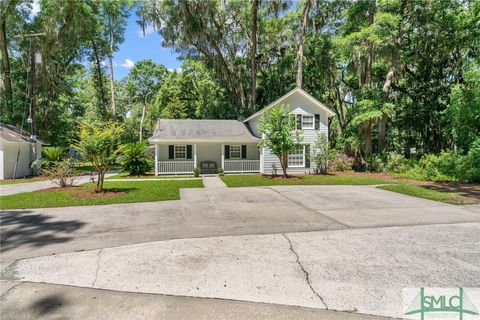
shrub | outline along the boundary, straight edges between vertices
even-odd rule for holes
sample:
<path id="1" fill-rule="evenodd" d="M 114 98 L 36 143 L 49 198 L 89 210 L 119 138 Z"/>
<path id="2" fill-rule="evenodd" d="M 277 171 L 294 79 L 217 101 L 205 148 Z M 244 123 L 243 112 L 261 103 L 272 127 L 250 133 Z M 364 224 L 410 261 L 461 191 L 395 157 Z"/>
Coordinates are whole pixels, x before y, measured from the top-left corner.
<path id="1" fill-rule="evenodd" d="M 329 171 L 337 172 L 341 172 L 351 170 L 353 165 L 353 159 L 345 154 L 343 153 L 339 153 L 332 149 L 329 153 L 329 160 L 328 165 Z"/>
<path id="2" fill-rule="evenodd" d="M 201 171 L 200 168 L 196 167 L 198 168 L 194 168 L 193 171 L 195 177 L 198 177 Z"/>
<path id="3" fill-rule="evenodd" d="M 412 159 L 407 159 L 402 155 L 394 152 L 390 152 L 386 154 L 386 160 L 385 171 L 395 173 L 403 173 L 412 168 L 415 164 L 414 160 Z"/>
<path id="4" fill-rule="evenodd" d="M 385 161 L 383 155 L 373 154 L 368 157 L 367 162 L 367 170 L 370 172 L 383 172 L 385 169 Z"/>
<path id="5" fill-rule="evenodd" d="M 60 147 L 43 147 L 42 150 L 42 158 L 40 159 L 36 159 L 36 160 L 32 162 L 31 167 L 35 167 L 39 169 L 39 170 L 41 174 L 44 170 L 52 167 L 57 163 L 61 161 L 64 154 L 64 149 Z"/>
<path id="6" fill-rule="evenodd" d="M 54 183 L 61 187 L 65 187 L 70 186 L 74 184 L 77 178 L 77 176 L 74 168 L 75 162 L 72 158 L 60 161 L 54 162 L 50 167 L 43 170 L 43 175 L 45 176 Z"/>
<path id="7" fill-rule="evenodd" d="M 477 138 L 471 145 L 468 153 L 464 162 L 464 179 L 469 181 L 476 182 L 480 182 L 480 138 Z"/>
<path id="8" fill-rule="evenodd" d="M 148 155 L 147 156 L 148 144 L 139 142 L 141 143 L 131 143 L 120 146 L 120 150 L 121 154 L 119 159 L 122 166 L 122 172 L 129 172 L 130 175 L 141 175 L 148 171 L 152 170 L 153 166 L 152 162 Z"/>
<path id="9" fill-rule="evenodd" d="M 219 168 L 218 170 L 218 174 L 221 176 L 225 175 L 224 174 L 224 169 L 223 168 Z"/>

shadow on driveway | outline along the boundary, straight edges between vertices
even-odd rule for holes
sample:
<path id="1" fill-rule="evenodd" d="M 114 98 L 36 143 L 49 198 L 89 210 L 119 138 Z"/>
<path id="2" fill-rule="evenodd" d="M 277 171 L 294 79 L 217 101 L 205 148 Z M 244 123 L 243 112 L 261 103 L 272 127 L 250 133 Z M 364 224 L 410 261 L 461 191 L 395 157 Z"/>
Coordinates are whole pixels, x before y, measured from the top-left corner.
<path id="1" fill-rule="evenodd" d="M 60 243 L 69 241 L 74 238 L 68 235 L 87 224 L 79 220 L 54 220 L 53 217 L 43 214 L 30 211 L 3 211 L 0 215 L 1 236 L 0 239 L 1 245 L 0 252 L 5 252 L 23 246 L 29 246 L 40 247 L 52 244 Z"/>

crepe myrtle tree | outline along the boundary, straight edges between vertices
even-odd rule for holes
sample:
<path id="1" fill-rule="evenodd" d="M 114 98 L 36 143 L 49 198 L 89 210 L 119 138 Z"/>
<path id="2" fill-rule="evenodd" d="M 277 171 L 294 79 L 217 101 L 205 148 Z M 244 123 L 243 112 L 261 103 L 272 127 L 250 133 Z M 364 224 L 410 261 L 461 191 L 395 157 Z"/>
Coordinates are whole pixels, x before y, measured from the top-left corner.
<path id="1" fill-rule="evenodd" d="M 279 159 L 283 173 L 283 177 L 287 179 L 288 157 L 289 152 L 293 151 L 302 140 L 300 133 L 296 128 L 296 124 L 295 117 L 292 117 L 289 106 L 281 104 L 276 106 L 275 106 L 262 117 L 259 128 L 262 135 L 261 145 L 269 149 L 271 153 L 277 156 Z"/>
<path id="2" fill-rule="evenodd" d="M 97 172 L 98 177 L 95 191 L 99 192 L 103 191 L 104 178 L 106 173 L 115 162 L 119 149 L 120 138 L 124 128 L 113 122 L 108 122 L 101 125 L 97 124 L 85 123 L 80 124 L 79 129 L 79 141 L 73 146 L 78 149 L 83 159 L 91 161 Z"/>

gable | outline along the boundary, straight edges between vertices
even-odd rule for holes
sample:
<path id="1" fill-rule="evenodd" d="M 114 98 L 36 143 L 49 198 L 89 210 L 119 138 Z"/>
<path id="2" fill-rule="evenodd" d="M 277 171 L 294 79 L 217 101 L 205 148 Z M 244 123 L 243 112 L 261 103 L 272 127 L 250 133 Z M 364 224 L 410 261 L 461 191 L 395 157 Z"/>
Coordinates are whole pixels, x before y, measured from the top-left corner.
<path id="1" fill-rule="evenodd" d="M 324 114 L 326 118 L 331 117 L 335 115 L 335 113 L 319 101 L 300 88 L 296 88 L 278 99 L 256 113 L 244 120 L 244 122 L 248 122 L 262 115 L 268 110 L 273 107 L 280 104 L 289 105 L 292 111 L 295 110 L 299 111 L 302 110 L 307 113 L 315 114 L 316 113 L 320 113 Z"/>

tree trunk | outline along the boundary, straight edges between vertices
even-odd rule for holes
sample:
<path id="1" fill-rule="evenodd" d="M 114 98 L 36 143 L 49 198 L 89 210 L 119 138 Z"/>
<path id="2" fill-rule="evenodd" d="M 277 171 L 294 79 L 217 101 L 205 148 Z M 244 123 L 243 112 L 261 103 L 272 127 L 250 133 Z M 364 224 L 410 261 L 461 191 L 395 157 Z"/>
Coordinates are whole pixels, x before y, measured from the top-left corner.
<path id="1" fill-rule="evenodd" d="M 305 35 L 306 28 L 308 20 L 308 16 L 312 5 L 312 0 L 306 0 L 303 10 L 302 15 L 302 21 L 300 29 L 300 37 L 295 62 L 295 67 L 297 72 L 296 77 L 296 86 L 299 88 L 302 88 L 303 74 L 302 66 L 303 62 L 303 54 Z"/>
<path id="2" fill-rule="evenodd" d="M 1 62 L 2 79 L 5 92 L 6 103 L 7 109 L 9 112 L 13 113 L 13 107 L 12 88 L 10 76 L 10 65 L 8 51 L 8 46 L 6 36 L 6 23 L 4 17 L 0 23 L 0 51 L 2 63 Z"/>
<path id="3" fill-rule="evenodd" d="M 144 101 L 142 111 L 142 115 L 140 124 L 139 135 L 139 141 L 142 142 L 143 132 L 143 127 L 146 111 L 146 101 Z"/>
<path id="4" fill-rule="evenodd" d="M 109 59 L 110 83 L 111 91 L 111 99 L 112 113 L 112 117 L 115 122 L 116 119 L 116 105 L 115 84 L 114 79 L 113 60 L 114 38 L 113 29 L 112 24 L 111 17 L 109 17 L 110 21 L 110 44 L 108 57 Z"/>
<path id="5" fill-rule="evenodd" d="M 288 154 L 287 152 L 283 152 L 281 156 L 279 158 L 282 169 L 283 177 L 286 178 L 288 177 L 287 173 L 288 163 Z"/>
<path id="6" fill-rule="evenodd" d="M 378 152 L 383 152 L 384 148 L 385 150 L 386 142 L 386 132 L 387 118 L 384 114 L 380 120 L 379 118 L 378 127 Z"/>
<path id="7" fill-rule="evenodd" d="M 372 148 L 371 131 L 372 128 L 371 121 L 369 120 L 364 123 L 363 133 L 364 137 L 364 153 L 367 158 L 372 152 Z"/>
<path id="8" fill-rule="evenodd" d="M 103 74 L 101 66 L 101 63 L 97 47 L 95 41 L 92 41 L 92 45 L 94 54 L 96 70 L 97 70 L 98 84 L 97 92 L 99 95 L 101 107 L 102 118 L 103 120 L 107 120 L 106 108 L 106 104 L 107 104 L 106 100 L 105 91 L 104 93 L 105 87 L 103 81 Z"/>
<path id="9" fill-rule="evenodd" d="M 256 98 L 256 59 L 257 37 L 257 31 L 258 27 L 257 26 L 258 12 L 259 0 L 253 0 L 252 17 L 251 41 L 251 79 L 250 108 L 252 112 L 255 112 Z"/>
<path id="10" fill-rule="evenodd" d="M 35 50 L 34 45 L 31 45 L 30 49 L 31 53 L 31 68 L 30 97 L 30 116 L 32 121 L 31 124 L 31 133 L 34 137 L 36 134 L 36 75 L 35 54 Z"/>

